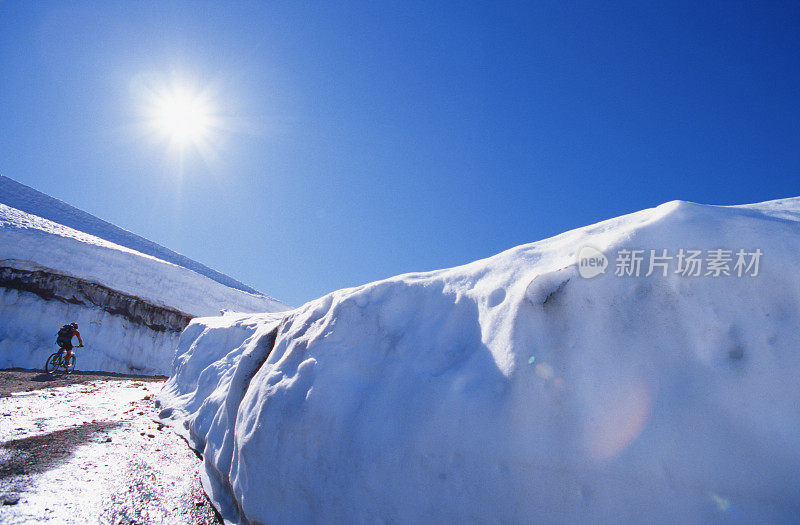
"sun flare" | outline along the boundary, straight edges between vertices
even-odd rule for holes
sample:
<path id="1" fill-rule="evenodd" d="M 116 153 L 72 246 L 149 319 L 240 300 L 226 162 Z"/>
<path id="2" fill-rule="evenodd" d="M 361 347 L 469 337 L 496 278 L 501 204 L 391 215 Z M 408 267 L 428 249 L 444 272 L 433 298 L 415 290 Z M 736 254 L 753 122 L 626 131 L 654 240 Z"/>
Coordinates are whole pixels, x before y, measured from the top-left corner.
<path id="1" fill-rule="evenodd" d="M 209 90 L 194 90 L 189 83 L 174 82 L 157 88 L 152 87 L 147 90 L 146 106 L 149 134 L 158 141 L 167 143 L 171 149 L 183 153 L 194 150 L 204 155 L 213 150 L 216 136 L 220 125 L 213 98 L 209 94 Z"/>
<path id="2" fill-rule="evenodd" d="M 210 133 L 212 122 L 211 113 L 205 102 L 198 97 L 182 89 L 177 89 L 172 92 L 164 95 L 158 100 L 154 109 L 156 117 L 155 124 L 160 132 L 174 142 L 181 144 L 194 143 L 202 140 Z"/>

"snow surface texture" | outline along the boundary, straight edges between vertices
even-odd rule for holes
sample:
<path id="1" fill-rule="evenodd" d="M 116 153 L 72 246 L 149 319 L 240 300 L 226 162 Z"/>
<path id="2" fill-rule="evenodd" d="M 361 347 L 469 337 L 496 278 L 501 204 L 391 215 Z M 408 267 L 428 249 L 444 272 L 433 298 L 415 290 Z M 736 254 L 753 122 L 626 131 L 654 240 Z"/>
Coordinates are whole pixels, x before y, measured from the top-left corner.
<path id="1" fill-rule="evenodd" d="M 232 315 L 194 320 L 182 334 L 171 376 L 159 398 L 165 419 L 174 422 L 204 454 L 205 488 L 227 520 L 257 523 L 461 523 L 465 522 L 558 523 L 787 523 L 800 521 L 800 226 L 800 198 L 740 207 L 715 207 L 677 201 L 573 231 L 454 269 L 407 275 L 336 292 L 281 315 Z M 657 271 L 648 277 L 616 276 L 613 255 L 621 248 L 655 250 L 762 250 L 759 275 L 691 277 Z M 609 270 L 590 280 L 579 275 L 575 254 L 588 244 L 609 255 Z"/>
<path id="2" fill-rule="evenodd" d="M 28 275 L 38 293 L 31 293 L 31 281 L 22 286 L 0 281 L 0 367 L 42 368 L 49 354 L 56 349 L 55 335 L 59 327 L 68 322 L 78 322 L 87 350 L 78 351 L 77 369 L 160 374 L 168 372 L 180 332 L 189 317 L 218 314 L 221 309 L 252 312 L 288 310 L 288 306 L 264 295 L 230 287 L 223 283 L 236 281 L 216 273 L 192 261 L 185 267 L 87 233 L 102 226 L 107 237 L 121 239 L 155 253 L 176 254 L 4 177 L 0 177 L 0 199 L 22 200 L 30 208 L 69 218 L 71 223 L 86 229 L 75 229 L 0 203 L 0 277 Z M 184 319 L 177 332 L 174 321 Z M 180 262 L 189 260 L 178 256 L 170 259 Z M 147 314 L 137 321 L 137 313 Z M 12 193 L 21 187 L 20 196 Z M 158 329 L 160 323 L 169 329 Z"/>

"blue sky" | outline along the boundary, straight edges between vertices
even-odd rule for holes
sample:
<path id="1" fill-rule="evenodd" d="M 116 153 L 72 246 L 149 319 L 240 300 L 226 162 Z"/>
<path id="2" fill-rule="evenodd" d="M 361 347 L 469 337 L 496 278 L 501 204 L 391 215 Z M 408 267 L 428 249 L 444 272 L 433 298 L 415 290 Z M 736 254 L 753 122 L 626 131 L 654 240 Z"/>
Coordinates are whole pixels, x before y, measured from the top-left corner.
<path id="1" fill-rule="evenodd" d="M 0 1 L 0 168 L 1 173 L 198 260 L 295 306 L 329 291 L 403 273 L 454 266 L 571 229 L 674 199 L 714 204 L 736 204 L 800 195 L 800 4 L 793 2 L 576 2 L 32 2 Z M 206 94 L 219 123 L 202 148 L 188 147 L 180 158 L 146 122 L 148 89 L 177 83 Z"/>

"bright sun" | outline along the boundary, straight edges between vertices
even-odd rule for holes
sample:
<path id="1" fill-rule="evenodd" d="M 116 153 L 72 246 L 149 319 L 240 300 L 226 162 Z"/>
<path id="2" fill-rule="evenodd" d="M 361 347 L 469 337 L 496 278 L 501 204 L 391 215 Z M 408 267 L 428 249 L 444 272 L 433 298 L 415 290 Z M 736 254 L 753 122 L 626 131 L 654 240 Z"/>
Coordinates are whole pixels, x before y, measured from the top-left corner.
<path id="1" fill-rule="evenodd" d="M 173 140 L 180 143 L 192 142 L 203 139 L 209 131 L 211 123 L 210 112 L 203 102 L 188 92 L 181 90 L 176 90 L 159 100 L 156 108 L 157 120 L 156 124 L 160 131 Z"/>
<path id="2" fill-rule="evenodd" d="M 150 129 L 157 139 L 166 142 L 175 150 L 182 152 L 193 149 L 203 154 L 213 149 L 214 136 L 219 126 L 213 102 L 207 92 L 193 90 L 188 84 L 175 83 L 156 89 L 147 89 L 146 110 Z"/>
<path id="3" fill-rule="evenodd" d="M 176 87 L 160 95 L 155 102 L 154 113 L 154 123 L 158 131 L 177 146 L 197 145 L 203 142 L 211 131 L 213 123 L 212 115 L 207 103 L 199 96 L 182 87 Z"/>

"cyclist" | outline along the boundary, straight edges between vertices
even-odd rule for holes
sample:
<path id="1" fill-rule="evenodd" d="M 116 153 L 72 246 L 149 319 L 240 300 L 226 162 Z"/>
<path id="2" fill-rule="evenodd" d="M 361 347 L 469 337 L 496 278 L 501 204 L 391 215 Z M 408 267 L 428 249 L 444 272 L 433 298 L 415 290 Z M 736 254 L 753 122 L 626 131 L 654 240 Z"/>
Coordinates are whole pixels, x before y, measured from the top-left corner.
<path id="1" fill-rule="evenodd" d="M 73 322 L 73 323 L 64 326 L 58 331 L 57 338 L 57 345 L 67 352 L 64 360 L 64 364 L 69 363 L 69 359 L 72 355 L 72 337 L 77 336 L 79 344 L 79 347 L 83 347 L 83 342 L 78 331 L 78 324 Z"/>

